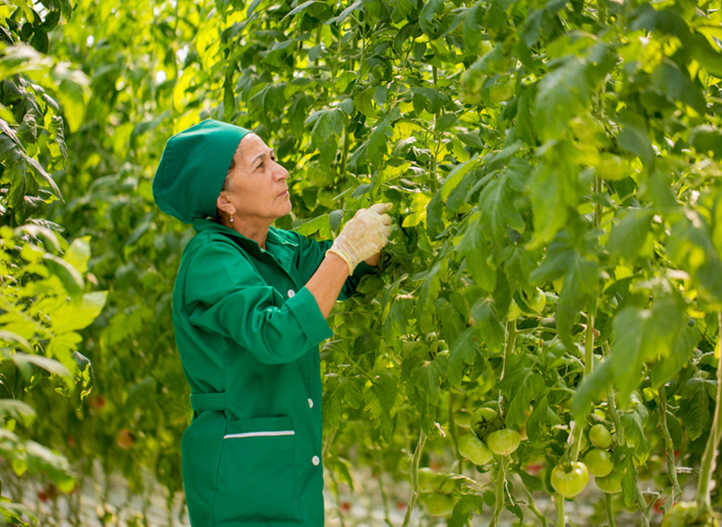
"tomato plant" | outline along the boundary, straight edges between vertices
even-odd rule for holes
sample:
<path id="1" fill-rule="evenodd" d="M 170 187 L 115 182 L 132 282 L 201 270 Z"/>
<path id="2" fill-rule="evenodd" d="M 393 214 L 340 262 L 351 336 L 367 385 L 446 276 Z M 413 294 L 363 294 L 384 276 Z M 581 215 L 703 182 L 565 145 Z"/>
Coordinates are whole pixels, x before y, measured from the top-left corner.
<path id="1" fill-rule="evenodd" d="M 28 42 L 36 52 L 3 50 L 3 63 L 28 70 L 2 80 L 6 147 L 3 159 L 3 224 L 14 230 L 8 257 L 22 266 L 43 266 L 75 294 L 108 289 L 106 308 L 68 339 L 77 350 L 59 352 L 70 372 L 75 351 L 90 359 L 95 383 L 87 403 L 80 404 L 84 387 L 58 402 L 58 378 L 35 385 L 24 395 L 41 418 L 28 428 L 18 416 L 23 439 L 40 441 L 65 454 L 82 485 L 97 458 L 107 473 L 120 471 L 145 500 L 148 468 L 172 496 L 180 489 L 179 439 L 191 416 L 188 391 L 174 346 L 169 297 L 182 248 L 193 231 L 157 213 L 150 191 L 152 174 L 168 137 L 208 116 L 233 122 L 259 133 L 289 170 L 294 211 L 276 224 L 311 237 L 331 238 L 358 209 L 381 200 L 395 203 L 395 227 L 378 274 L 363 281 L 356 297 L 337 307 L 329 321 L 336 335 L 322 346 L 324 458 L 333 490 L 353 481 L 348 467 L 365 467 L 411 485 L 406 522 L 426 491 L 454 504 L 449 524 L 459 527 L 482 509 L 496 526 L 502 514 L 535 515 L 534 494 L 554 490 L 522 466 L 568 466 L 586 458 L 584 442 L 611 452 L 612 474 L 597 478 L 597 486 L 619 491 L 599 513 L 614 521 L 614 507 L 636 508 L 640 525 L 650 524 L 650 504 L 638 481 L 652 471 L 653 493 L 677 502 L 688 475 L 676 467 L 693 468 L 700 514 L 720 508 L 720 473 L 713 468 L 720 437 L 720 313 L 722 309 L 722 226 L 719 167 L 721 151 L 719 2 L 499 1 L 468 2 L 461 0 L 324 2 L 219 0 L 214 2 L 92 1 L 66 2 L 18 2 L 1 7 L 13 42 Z M 23 259 L 23 246 L 34 245 L 62 261 L 68 251 L 33 239 L 35 227 L 61 225 L 68 239 L 85 239 L 82 289 L 74 272 L 52 258 Z M 464 433 L 497 438 L 503 429 L 520 431 L 518 448 L 476 470 L 458 455 Z M 447 483 L 422 484 L 424 468 L 436 465 Z M 34 351 L 53 354 L 40 332 L 29 339 Z M 66 60 L 79 66 L 75 77 L 55 64 Z M 554 500 L 563 522 L 563 498 Z"/>

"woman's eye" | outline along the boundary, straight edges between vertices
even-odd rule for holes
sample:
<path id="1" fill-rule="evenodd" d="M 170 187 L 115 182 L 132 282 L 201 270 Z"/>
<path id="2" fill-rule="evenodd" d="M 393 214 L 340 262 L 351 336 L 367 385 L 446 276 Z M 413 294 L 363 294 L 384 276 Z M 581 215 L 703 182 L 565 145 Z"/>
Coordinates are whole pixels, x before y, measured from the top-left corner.
<path id="1" fill-rule="evenodd" d="M 262 163 L 258 165 L 257 170 L 261 170 L 263 168 L 264 164 Z"/>

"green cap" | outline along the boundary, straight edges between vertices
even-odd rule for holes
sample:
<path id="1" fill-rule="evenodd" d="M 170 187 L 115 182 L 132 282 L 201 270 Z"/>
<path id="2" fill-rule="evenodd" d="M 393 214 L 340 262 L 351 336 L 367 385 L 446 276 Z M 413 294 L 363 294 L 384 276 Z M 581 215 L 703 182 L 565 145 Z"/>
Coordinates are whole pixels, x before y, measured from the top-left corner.
<path id="1" fill-rule="evenodd" d="M 155 202 L 161 210 L 187 224 L 198 218 L 212 217 L 216 215 L 216 203 L 235 152 L 240 141 L 250 131 L 237 126 L 210 119 L 202 122 L 170 138 L 165 147 L 153 181 L 153 194 Z"/>

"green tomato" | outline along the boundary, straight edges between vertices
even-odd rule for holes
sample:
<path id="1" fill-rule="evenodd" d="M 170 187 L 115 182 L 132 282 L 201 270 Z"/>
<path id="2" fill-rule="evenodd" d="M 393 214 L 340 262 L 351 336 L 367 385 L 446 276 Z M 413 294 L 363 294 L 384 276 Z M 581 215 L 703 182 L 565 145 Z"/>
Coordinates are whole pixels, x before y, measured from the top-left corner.
<path id="1" fill-rule="evenodd" d="M 521 439 L 518 431 L 507 429 L 503 429 L 491 433 L 487 438 L 487 446 L 494 454 L 501 455 L 508 455 L 517 450 Z"/>
<path id="2" fill-rule="evenodd" d="M 483 40 L 479 42 L 479 55 L 482 56 L 489 52 L 493 49 L 493 46 L 490 41 L 484 40 Z"/>
<path id="3" fill-rule="evenodd" d="M 449 495 L 434 492 L 433 493 L 423 494 L 421 496 L 421 500 L 424 504 L 432 516 L 444 516 L 451 513 L 455 504 L 453 499 Z"/>
<path id="4" fill-rule="evenodd" d="M 460 86 L 459 95 L 461 100 L 464 104 L 477 105 L 481 102 L 481 90 L 485 80 L 486 80 L 486 76 L 478 71 L 468 70 L 462 74 L 460 81 Z"/>
<path id="5" fill-rule="evenodd" d="M 431 492 L 436 490 L 436 482 L 437 474 L 431 468 L 427 467 L 419 468 L 418 473 L 419 487 L 422 492 Z"/>
<path id="6" fill-rule="evenodd" d="M 622 489 L 621 478 L 614 474 L 610 474 L 604 477 L 596 477 L 595 482 L 598 488 L 604 492 L 611 494 L 620 492 Z"/>
<path id="7" fill-rule="evenodd" d="M 475 465 L 483 465 L 489 463 L 493 458 L 493 454 L 485 444 L 474 434 L 467 434 L 460 438 L 458 444 L 458 448 L 459 454 L 470 461 Z"/>
<path id="8" fill-rule="evenodd" d="M 698 508 L 696 502 L 678 502 L 669 509 L 664 516 L 661 527 L 682 527 L 696 525 L 705 525 L 702 523 L 698 523 Z"/>
<path id="9" fill-rule="evenodd" d="M 488 93 L 489 101 L 496 104 L 507 100 L 514 95 L 515 83 L 513 76 L 505 75 L 496 79 L 488 88 Z"/>
<path id="10" fill-rule="evenodd" d="M 471 424 L 472 415 L 465 410 L 461 410 L 457 412 L 454 412 L 454 421 L 457 426 L 465 428 L 470 428 Z"/>
<path id="11" fill-rule="evenodd" d="M 593 426 L 590 430 L 589 435 L 590 440 L 595 447 L 603 449 L 609 449 L 612 445 L 612 437 L 610 432 L 603 424 L 598 424 Z"/>
<path id="12" fill-rule="evenodd" d="M 534 311 L 540 315 L 546 304 L 546 298 L 542 290 L 536 287 L 534 294 L 527 299 L 527 305 Z"/>
<path id="13" fill-rule="evenodd" d="M 593 448 L 587 452 L 583 460 L 589 471 L 592 474 L 596 477 L 603 477 L 607 476 L 612 472 L 614 465 L 611 459 L 611 455 L 608 451 L 596 448 Z"/>
<path id="14" fill-rule="evenodd" d="M 516 302 L 512 299 L 511 302 L 507 316 L 507 321 L 512 321 L 518 319 L 522 312 Z"/>
<path id="15" fill-rule="evenodd" d="M 561 465 L 557 465 L 552 471 L 551 478 L 551 484 L 555 491 L 565 498 L 573 498 L 582 492 L 588 483 L 589 477 L 587 467 L 581 462 L 572 463 L 570 467 L 565 467 Z"/>

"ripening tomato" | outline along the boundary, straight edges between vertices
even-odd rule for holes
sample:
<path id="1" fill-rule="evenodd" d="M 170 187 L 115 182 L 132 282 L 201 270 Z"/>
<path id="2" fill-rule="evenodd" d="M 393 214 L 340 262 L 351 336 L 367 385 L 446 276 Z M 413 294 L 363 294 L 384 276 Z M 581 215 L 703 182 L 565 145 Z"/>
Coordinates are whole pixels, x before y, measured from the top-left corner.
<path id="1" fill-rule="evenodd" d="M 559 464 L 552 470 L 551 479 L 551 484 L 555 491 L 565 498 L 573 498 L 582 492 L 587 485 L 589 479 L 587 467 L 581 462 L 577 462 L 565 467 Z"/>
<path id="2" fill-rule="evenodd" d="M 502 429 L 491 433 L 486 439 L 487 446 L 494 454 L 501 455 L 508 455 L 516 451 L 519 446 L 521 438 L 518 431 L 507 429 Z"/>
<path id="3" fill-rule="evenodd" d="M 122 428 L 118 433 L 116 438 L 116 442 L 121 449 L 127 450 L 131 448 L 135 442 L 135 435 L 126 428 Z"/>
<path id="4" fill-rule="evenodd" d="M 596 477 L 604 477 L 608 475 L 612 472 L 614 465 L 611 458 L 611 454 L 605 450 L 597 448 L 593 448 L 586 453 L 583 460 L 589 471 L 592 474 Z"/>
<path id="5" fill-rule="evenodd" d="M 470 461 L 475 465 L 483 465 L 489 463 L 493 458 L 493 454 L 485 444 L 474 434 L 468 434 L 462 437 L 461 437 L 458 443 L 458 450 L 461 455 Z"/>
<path id="6" fill-rule="evenodd" d="M 595 447 L 603 449 L 609 449 L 612 445 L 612 437 L 610 432 L 603 424 L 598 424 L 593 426 L 590 430 L 589 435 L 590 440 Z"/>
<path id="7" fill-rule="evenodd" d="M 455 504 L 453 498 L 446 494 L 434 492 L 421 495 L 421 500 L 424 504 L 432 516 L 444 516 L 451 513 Z"/>

